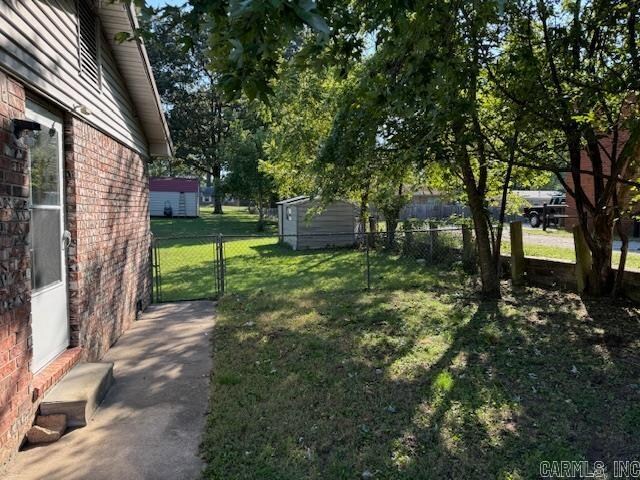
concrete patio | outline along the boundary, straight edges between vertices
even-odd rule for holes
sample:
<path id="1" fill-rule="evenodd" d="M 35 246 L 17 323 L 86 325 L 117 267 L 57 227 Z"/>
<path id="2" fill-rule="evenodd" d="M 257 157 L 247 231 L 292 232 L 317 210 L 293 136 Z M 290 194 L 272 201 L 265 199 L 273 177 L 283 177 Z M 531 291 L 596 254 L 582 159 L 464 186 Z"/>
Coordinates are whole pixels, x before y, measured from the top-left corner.
<path id="1" fill-rule="evenodd" d="M 67 432 L 58 442 L 21 451 L 9 470 L 7 478 L 13 480 L 54 479 L 128 479 L 197 479 L 203 466 L 198 454 L 201 433 L 205 423 L 208 398 L 209 374 L 211 369 L 210 334 L 214 319 L 214 303 L 203 301 L 151 306 L 109 352 L 102 361 L 114 362 L 115 383 L 87 427 Z"/>

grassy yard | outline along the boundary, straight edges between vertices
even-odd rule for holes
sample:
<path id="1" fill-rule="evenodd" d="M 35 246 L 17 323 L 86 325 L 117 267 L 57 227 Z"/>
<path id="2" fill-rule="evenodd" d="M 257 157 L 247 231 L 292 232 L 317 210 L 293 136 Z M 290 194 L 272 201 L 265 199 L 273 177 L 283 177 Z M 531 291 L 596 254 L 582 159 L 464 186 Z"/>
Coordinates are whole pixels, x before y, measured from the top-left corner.
<path id="1" fill-rule="evenodd" d="M 202 206 L 201 211 L 201 216 L 197 218 L 167 218 L 157 217 L 151 219 L 151 229 L 156 237 L 190 236 L 211 235 L 221 233 L 227 235 L 251 235 L 256 234 L 257 216 L 249 213 L 246 207 L 223 206 L 224 215 L 212 215 L 212 206 Z M 264 234 L 277 233 L 277 225 L 273 222 L 267 222 Z"/>
<path id="2" fill-rule="evenodd" d="M 310 292 L 317 291 L 363 291 L 367 285 L 365 252 L 354 248 L 295 251 L 279 243 L 271 225 L 269 236 L 250 237 L 255 234 L 256 217 L 241 209 L 228 209 L 226 214 L 221 217 L 208 213 L 197 219 L 152 219 L 152 228 L 158 240 L 158 255 L 161 268 L 161 281 L 162 301 L 168 301 L 215 297 L 214 278 L 215 238 L 205 236 L 223 232 L 225 236 L 225 261 L 226 265 L 225 282 L 227 293 L 247 293 L 259 291 L 285 292 L 293 288 Z M 425 266 L 414 259 L 409 259 L 372 252 L 370 258 L 371 271 L 370 278 L 372 286 L 383 288 L 411 288 L 424 285 L 430 281 L 423 274 Z M 436 260 L 451 262 L 454 258 L 443 255 Z"/>
<path id="3" fill-rule="evenodd" d="M 371 258 L 373 291 L 364 291 L 364 252 L 349 250 L 293 252 L 270 238 L 235 238 L 226 245 L 228 294 L 220 300 L 212 340 L 211 407 L 201 449 L 207 465 L 205 479 L 412 479 L 539 478 L 540 460 L 586 460 L 611 462 L 615 459 L 636 459 L 640 451 L 640 355 L 640 308 L 629 304 L 585 302 L 575 295 L 532 288 L 506 291 L 502 302 L 480 301 L 474 294 L 476 286 L 453 263 L 435 268 L 414 260 L 375 254 Z M 213 281 L 213 242 L 191 239 L 173 240 L 162 249 L 166 299 L 205 294 Z M 156 235 L 223 233 L 230 235 L 254 234 L 255 218 L 238 209 L 223 216 L 188 220 L 152 220 Z"/>
<path id="4" fill-rule="evenodd" d="M 206 479 L 323 479 L 538 478 L 540 460 L 596 460 L 635 459 L 640 451 L 640 404 L 639 309 L 623 304 L 584 303 L 576 296 L 530 288 L 508 293 L 502 302 L 481 302 L 473 296 L 470 285 L 456 274 L 428 273 L 429 288 L 363 292 L 314 292 L 303 289 L 279 294 L 260 292 L 247 295 L 229 295 L 221 300 L 212 343 L 214 364 L 211 387 L 211 409 L 202 449 L 207 464 Z"/>
<path id="5" fill-rule="evenodd" d="M 202 210 L 202 217 L 193 219 L 152 219 L 152 229 L 159 242 L 159 253 L 161 269 L 163 301 L 214 297 L 214 235 L 221 233 L 228 239 L 225 248 L 227 263 L 227 291 L 239 293 L 261 290 L 282 291 L 293 287 L 311 290 L 362 290 L 366 285 L 365 258 L 363 252 L 351 250 L 333 250 L 302 252 L 294 252 L 278 243 L 276 238 L 277 226 L 272 222 L 267 223 L 266 231 L 259 233 L 270 237 L 258 238 L 242 237 L 256 234 L 256 216 L 248 213 L 245 207 L 225 207 L 225 215 L 213 215 L 210 207 Z M 372 285 L 387 288 L 415 287 L 426 284 L 421 268 L 415 261 L 385 257 L 371 257 Z M 575 261 L 573 248 L 532 244 L 525 242 L 525 255 Z M 640 270 L 640 254 L 630 252 L 627 262 L 627 268 Z M 504 253 L 509 254 L 509 241 L 504 241 Z M 614 251 L 614 262 L 618 262 L 619 254 Z M 213 236 L 209 238 L 201 238 L 207 235 Z"/>

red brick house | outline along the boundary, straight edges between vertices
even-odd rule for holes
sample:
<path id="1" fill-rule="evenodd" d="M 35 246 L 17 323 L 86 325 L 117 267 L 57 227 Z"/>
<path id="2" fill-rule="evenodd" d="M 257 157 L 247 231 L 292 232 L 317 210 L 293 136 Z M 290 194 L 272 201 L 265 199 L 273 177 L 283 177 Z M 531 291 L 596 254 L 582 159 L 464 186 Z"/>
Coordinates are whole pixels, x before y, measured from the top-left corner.
<path id="1" fill-rule="evenodd" d="M 172 144 L 144 46 L 140 41 L 115 42 L 117 32 L 133 32 L 137 25 L 135 8 L 120 2 L 93 2 L 89 0 L 31 0 L 0 3 L 0 469 L 17 450 L 32 422 L 43 394 L 79 360 L 98 360 L 150 301 L 149 260 L 150 238 L 147 163 L 152 156 L 171 154 Z"/>
<path id="2" fill-rule="evenodd" d="M 570 195 L 567 195 L 566 204 L 566 213 L 568 216 L 566 223 L 567 228 L 572 228 L 577 222 L 577 212 L 574 198 Z M 604 172 L 608 175 L 611 170 L 611 164 L 608 155 L 611 151 L 613 141 L 609 138 L 602 138 L 600 141 L 603 152 L 602 156 Z M 594 183 L 593 176 L 589 174 L 581 174 L 581 183 L 585 192 L 592 201 L 594 198 Z M 628 232 L 633 237 L 640 237 L 640 222 L 629 219 L 622 222 Z M 591 162 L 586 152 L 583 150 L 581 158 L 581 170 L 586 171 L 591 171 L 592 167 Z M 621 132 L 618 144 L 618 151 L 623 148 L 628 136 Z M 570 173 L 565 174 L 565 181 L 572 190 L 574 186 L 573 178 Z"/>

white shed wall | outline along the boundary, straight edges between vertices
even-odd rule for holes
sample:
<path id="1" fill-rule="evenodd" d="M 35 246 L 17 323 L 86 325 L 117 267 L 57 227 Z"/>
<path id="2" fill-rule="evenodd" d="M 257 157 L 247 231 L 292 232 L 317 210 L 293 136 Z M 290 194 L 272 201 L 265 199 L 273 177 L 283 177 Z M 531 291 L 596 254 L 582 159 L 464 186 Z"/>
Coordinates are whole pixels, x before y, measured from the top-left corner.
<path id="1" fill-rule="evenodd" d="M 178 216 L 179 208 L 179 204 L 180 192 L 158 192 L 150 191 L 150 216 L 164 216 L 165 201 L 169 201 L 173 210 L 173 217 Z M 185 192 L 186 216 L 191 217 L 195 217 L 199 216 L 199 210 L 198 193 L 194 192 Z"/>
<path id="2" fill-rule="evenodd" d="M 297 220 L 298 222 L 297 207 L 294 205 L 280 205 L 283 207 L 282 214 L 282 226 L 281 230 L 284 243 L 289 244 L 294 250 L 297 249 L 298 241 L 297 236 Z M 288 208 L 291 212 L 291 219 L 288 218 Z"/>

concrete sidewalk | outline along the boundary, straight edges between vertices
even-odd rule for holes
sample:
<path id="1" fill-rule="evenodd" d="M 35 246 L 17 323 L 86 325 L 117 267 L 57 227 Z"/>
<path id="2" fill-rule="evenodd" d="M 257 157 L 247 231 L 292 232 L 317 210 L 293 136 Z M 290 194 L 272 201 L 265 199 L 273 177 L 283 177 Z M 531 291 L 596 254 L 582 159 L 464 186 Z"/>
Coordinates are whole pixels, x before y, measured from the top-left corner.
<path id="1" fill-rule="evenodd" d="M 214 304 L 210 302 L 186 302 L 152 306 L 115 345 L 102 361 L 114 361 L 115 383 L 90 423 L 85 427 L 67 433 L 56 443 L 20 452 L 10 469 L 7 478 L 12 480 L 59 479 L 126 480 L 149 479 L 193 479 L 198 478 L 203 465 L 197 453 L 206 417 L 211 366 L 210 341 L 214 315 Z"/>

